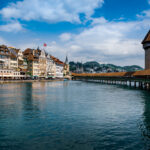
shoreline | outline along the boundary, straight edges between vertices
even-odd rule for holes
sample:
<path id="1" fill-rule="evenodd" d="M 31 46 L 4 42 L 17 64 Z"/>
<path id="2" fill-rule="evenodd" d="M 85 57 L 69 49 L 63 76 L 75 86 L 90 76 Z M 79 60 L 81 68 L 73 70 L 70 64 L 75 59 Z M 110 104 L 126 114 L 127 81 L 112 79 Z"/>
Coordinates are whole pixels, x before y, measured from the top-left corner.
<path id="1" fill-rule="evenodd" d="M 52 80 L 0 80 L 0 84 L 9 83 L 27 83 L 40 82 L 49 82 L 60 81 L 64 81 L 64 79 L 56 79 Z"/>

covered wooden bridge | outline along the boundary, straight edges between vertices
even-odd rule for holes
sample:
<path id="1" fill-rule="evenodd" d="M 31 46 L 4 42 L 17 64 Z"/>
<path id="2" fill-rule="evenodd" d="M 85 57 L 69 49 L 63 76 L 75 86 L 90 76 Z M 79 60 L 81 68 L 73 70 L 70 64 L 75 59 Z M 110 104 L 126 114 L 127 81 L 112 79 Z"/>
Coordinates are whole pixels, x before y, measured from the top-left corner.
<path id="1" fill-rule="evenodd" d="M 79 74 L 75 73 L 72 73 L 72 79 L 75 80 L 87 81 L 98 82 L 108 84 L 117 84 L 126 85 L 132 87 L 139 88 L 143 89 L 150 90 L 150 69 L 146 70 L 145 70 L 133 72 L 119 72 L 103 73 L 83 73 Z"/>

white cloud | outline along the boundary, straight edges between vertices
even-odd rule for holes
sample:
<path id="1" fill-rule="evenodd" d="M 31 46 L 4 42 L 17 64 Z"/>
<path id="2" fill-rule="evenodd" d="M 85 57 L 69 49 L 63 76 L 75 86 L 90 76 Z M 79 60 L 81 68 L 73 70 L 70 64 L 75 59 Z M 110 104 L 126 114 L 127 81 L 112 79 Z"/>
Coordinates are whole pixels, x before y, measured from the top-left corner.
<path id="1" fill-rule="evenodd" d="M 107 20 L 103 17 L 99 17 L 101 18 L 91 18 L 92 22 L 91 24 L 94 25 L 99 24 L 103 24 L 107 22 Z"/>
<path id="2" fill-rule="evenodd" d="M 84 30 L 84 31 L 75 37 L 73 41 L 71 41 L 71 44 L 76 45 L 78 45 L 75 47 L 80 47 L 80 49 L 84 50 L 93 50 L 104 54 L 105 55 L 124 55 L 133 54 L 138 51 L 139 53 L 139 49 L 138 45 L 140 44 L 138 40 L 134 39 L 130 39 L 127 37 L 126 36 L 128 32 L 132 32 L 130 31 L 135 27 L 134 23 L 105 23 L 105 24 L 94 26 L 93 28 Z M 72 47 L 71 45 L 70 48 Z"/>
<path id="3" fill-rule="evenodd" d="M 142 13 L 144 17 L 150 17 L 150 10 L 144 10 L 146 11 L 142 11 L 144 12 Z"/>
<path id="4" fill-rule="evenodd" d="M 0 37 L 0 45 L 3 45 L 12 46 L 9 41 L 8 41 L 1 36 Z"/>
<path id="5" fill-rule="evenodd" d="M 45 21 L 53 23 L 54 22 L 59 22 L 63 21 L 72 22 L 80 22 L 79 14 L 82 13 L 83 13 L 87 16 L 85 17 L 88 18 L 94 13 L 94 9 L 103 5 L 103 0 L 43 0 L 45 1 L 39 0 L 24 0 L 16 3 L 12 3 L 8 6 L 4 8 L 0 11 L 0 14 L 6 19 L 20 19 L 28 21 L 31 20 Z"/>
<path id="6" fill-rule="evenodd" d="M 67 53 L 69 56 L 69 60 L 80 61 L 82 60 L 83 62 L 93 60 L 104 62 L 113 63 L 117 65 L 131 65 L 135 64 L 139 65 L 144 66 L 144 51 L 142 47 L 141 42 L 149 28 L 150 24 L 150 20 L 146 20 L 129 22 L 122 22 L 124 21 L 116 22 L 111 22 L 107 21 L 94 24 L 88 28 L 85 29 L 78 34 L 65 33 L 58 36 L 59 40 L 55 39 L 57 41 L 49 42 L 47 41 L 51 39 L 47 39 L 46 43 L 49 45 L 45 49 L 51 54 L 61 59 L 62 60 L 64 60 Z M 37 48 L 37 45 L 43 41 L 35 41 L 30 39 L 31 42 L 24 44 L 19 43 L 18 47 L 20 47 L 23 49 L 29 47 L 33 48 Z"/>
<path id="7" fill-rule="evenodd" d="M 23 42 L 25 43 L 20 43 L 16 45 L 16 47 L 21 49 L 23 51 L 27 48 L 31 48 L 36 49 L 38 46 L 38 42 L 33 42 L 29 43 L 31 42 L 27 43 L 29 42 Z"/>
<path id="8" fill-rule="evenodd" d="M 64 33 L 59 36 L 59 37 L 61 41 L 67 41 L 71 39 L 71 34 L 69 33 Z"/>
<path id="9" fill-rule="evenodd" d="M 63 45 L 59 45 L 59 46 L 64 48 L 64 49 L 68 50 L 71 58 L 72 59 L 76 61 L 84 61 L 93 60 L 106 62 L 110 63 L 114 63 L 118 65 L 128 65 L 135 64 L 143 66 L 144 60 L 144 51 L 142 47 L 141 42 L 149 28 L 150 24 L 150 20 L 142 20 L 144 21 L 122 22 L 110 22 L 106 21 L 102 23 L 98 23 L 98 22 L 90 28 L 86 29 L 79 34 L 74 35 L 76 34 L 71 35 L 71 39 L 66 41 Z"/>
<path id="10" fill-rule="evenodd" d="M 4 25 L 0 25 L 0 31 L 11 32 L 17 32 L 23 30 L 22 25 L 18 22 L 11 22 L 11 23 Z"/>
<path id="11" fill-rule="evenodd" d="M 85 61 L 92 60 L 100 61 L 104 62 L 113 63 L 120 65 L 136 64 L 141 65 L 144 60 L 144 52 L 142 48 L 141 42 L 146 32 L 149 28 L 150 24 L 150 10 L 144 11 L 143 12 L 141 21 L 126 22 L 120 21 L 115 22 L 115 21 L 110 22 L 103 17 L 97 18 L 91 18 L 95 8 L 103 4 L 103 0 L 43 0 L 45 1 L 37 0 L 25 0 L 15 3 L 17 4 L 11 4 L 7 7 L 2 9 L 0 13 L 4 18 L 9 20 L 16 19 L 14 20 L 20 19 L 29 21 L 30 20 L 46 21 L 51 23 L 63 21 L 73 22 L 80 23 L 79 14 L 84 13 L 88 19 L 92 21 L 91 26 L 85 29 L 78 34 L 64 33 L 58 36 L 60 43 L 56 41 L 49 43 L 47 42 L 48 45 L 46 49 L 48 51 L 53 55 L 63 60 L 68 52 L 71 60 Z M 11 31 L 17 29 L 22 30 L 21 24 L 20 26 L 18 22 L 11 25 L 0 26 L 0 31 Z M 33 42 L 28 44 L 20 45 L 20 47 L 25 48 L 27 47 L 36 48 L 39 42 Z M 142 19 L 146 16 L 147 19 Z"/>
<path id="12" fill-rule="evenodd" d="M 0 37 L 0 45 L 5 45 L 9 43 L 4 39 L 5 38 Z"/>
<path id="13" fill-rule="evenodd" d="M 122 22 L 112 22 L 106 21 L 106 22 L 93 25 L 89 28 L 85 29 L 81 32 L 78 34 L 65 33 L 58 36 L 58 42 L 57 40 L 52 42 L 47 43 L 48 47 L 47 45 L 46 51 L 50 52 L 53 55 L 61 59 L 62 60 L 64 60 L 67 53 L 69 56 L 69 60 L 80 61 L 84 61 L 82 62 L 93 60 L 104 62 L 113 63 L 117 65 L 131 65 L 135 64 L 139 65 L 144 66 L 144 51 L 142 47 L 141 42 L 149 28 L 150 24 L 150 20 L 142 20 L 144 21 Z M 38 44 L 36 41 L 36 44 L 34 43 L 29 44 L 28 47 L 33 47 L 33 46 Z"/>

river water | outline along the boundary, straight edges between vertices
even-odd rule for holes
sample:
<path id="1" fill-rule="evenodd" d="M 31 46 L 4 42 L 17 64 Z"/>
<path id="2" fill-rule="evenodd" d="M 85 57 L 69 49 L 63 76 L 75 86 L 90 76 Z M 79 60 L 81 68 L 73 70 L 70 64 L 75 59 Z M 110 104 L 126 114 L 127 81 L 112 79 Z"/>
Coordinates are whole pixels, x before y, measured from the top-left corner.
<path id="1" fill-rule="evenodd" d="M 0 150 L 104 150 L 102 149 L 109 150 L 142 150 L 140 149 L 146 150 L 150 148 L 150 92 L 139 90 L 117 85 L 109 85 L 97 83 L 92 83 L 76 81 L 67 81 L 61 82 L 18 83 L 15 83 L 0 85 Z"/>

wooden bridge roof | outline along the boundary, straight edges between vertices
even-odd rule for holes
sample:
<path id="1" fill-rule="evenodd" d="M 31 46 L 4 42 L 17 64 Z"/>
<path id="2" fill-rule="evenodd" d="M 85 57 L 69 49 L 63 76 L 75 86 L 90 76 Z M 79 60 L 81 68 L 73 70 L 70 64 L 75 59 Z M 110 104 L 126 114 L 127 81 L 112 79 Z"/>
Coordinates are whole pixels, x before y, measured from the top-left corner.
<path id="1" fill-rule="evenodd" d="M 142 76 L 150 76 L 150 69 L 146 70 L 145 70 L 133 72 L 118 72 L 104 73 L 83 73 L 79 74 L 75 73 L 72 73 L 72 76 L 90 76 L 95 77 L 93 76 L 98 77 L 98 76 L 103 77 L 127 77 Z"/>
<path id="2" fill-rule="evenodd" d="M 150 76 L 150 69 L 145 70 L 133 72 L 135 73 L 132 75 L 137 76 Z"/>

